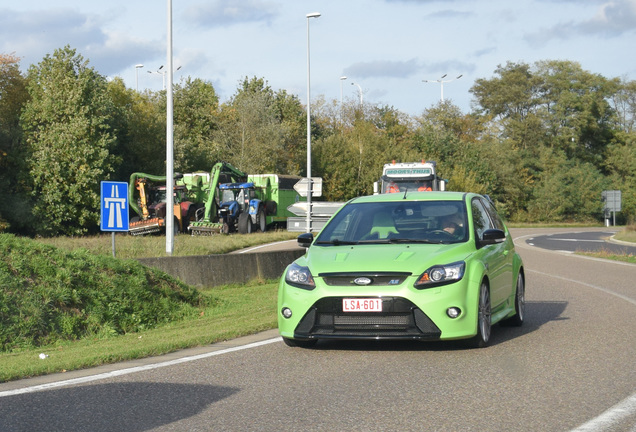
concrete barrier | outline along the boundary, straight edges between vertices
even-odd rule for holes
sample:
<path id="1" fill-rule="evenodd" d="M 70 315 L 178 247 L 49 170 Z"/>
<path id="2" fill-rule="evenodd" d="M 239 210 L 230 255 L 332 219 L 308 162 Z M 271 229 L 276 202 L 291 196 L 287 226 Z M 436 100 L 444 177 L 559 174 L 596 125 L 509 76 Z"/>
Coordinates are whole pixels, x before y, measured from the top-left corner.
<path id="1" fill-rule="evenodd" d="M 146 266 L 157 268 L 190 285 L 201 287 L 208 287 L 236 283 L 245 283 L 255 279 L 276 279 L 280 277 L 287 266 L 293 261 L 305 253 L 304 249 L 258 253 L 233 254 L 146 258 L 137 259 Z"/>

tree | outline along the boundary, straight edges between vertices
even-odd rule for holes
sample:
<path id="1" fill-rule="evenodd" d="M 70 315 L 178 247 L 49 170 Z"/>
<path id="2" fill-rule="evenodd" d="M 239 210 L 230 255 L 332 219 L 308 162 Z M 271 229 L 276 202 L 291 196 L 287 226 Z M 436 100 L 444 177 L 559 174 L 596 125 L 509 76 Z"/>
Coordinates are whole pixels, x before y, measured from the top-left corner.
<path id="1" fill-rule="evenodd" d="M 110 152 L 116 141 L 111 123 L 113 119 L 113 105 L 108 96 L 105 78 L 97 73 L 74 49 L 67 46 L 45 57 L 38 65 L 30 67 L 28 73 L 28 90 L 31 97 L 21 117 L 21 123 L 29 150 L 28 162 L 30 169 L 32 192 L 35 201 L 33 213 L 37 220 L 36 231 L 42 235 L 75 235 L 95 231 L 98 226 L 100 203 L 100 180 L 108 180 L 117 162 Z"/>
<path id="2" fill-rule="evenodd" d="M 149 92 L 140 93 L 133 89 L 127 89 L 123 81 L 118 77 L 107 84 L 109 96 L 114 105 L 116 119 L 113 123 L 118 138 L 116 147 L 110 152 L 121 161 L 113 174 L 113 179 L 127 181 L 133 172 L 142 172 L 157 175 L 165 175 L 166 165 L 166 122 L 165 101 L 164 92 L 153 93 Z"/>
<path id="3" fill-rule="evenodd" d="M 541 164 L 545 167 L 536 183 L 533 193 L 533 198 L 528 207 L 528 219 L 532 221 L 587 221 L 600 219 L 602 215 L 601 193 L 607 182 L 599 171 L 590 163 L 582 162 L 568 158 L 563 150 L 544 148 L 541 155 Z"/>
<path id="4" fill-rule="evenodd" d="M 613 190 L 620 190 L 622 200 L 621 211 L 618 217 L 623 217 L 630 223 L 636 222 L 636 133 L 632 132 L 626 138 L 624 143 L 615 143 L 609 146 L 605 163 L 606 170 L 610 173 L 608 177 L 611 185 L 609 187 Z"/>
<path id="5" fill-rule="evenodd" d="M 604 151 L 614 137 L 615 113 L 608 101 L 617 89 L 617 84 L 599 75 L 584 71 L 578 63 L 566 61 L 543 61 L 537 63 L 537 75 L 543 83 L 541 95 L 545 126 L 550 136 L 549 145 L 563 149 L 568 157 L 575 157 L 582 161 L 589 162 L 600 168 L 602 164 Z"/>
<path id="6" fill-rule="evenodd" d="M 275 117 L 277 118 L 281 132 L 281 136 L 283 141 L 282 145 L 284 153 L 278 165 L 280 172 L 292 175 L 300 175 L 306 159 L 306 113 L 297 96 L 288 94 L 285 90 L 280 90 L 275 93 L 274 106 Z"/>
<path id="7" fill-rule="evenodd" d="M 249 173 L 262 173 L 271 172 L 285 174 L 296 174 L 300 166 L 300 148 L 302 111 L 297 99 L 282 92 L 275 93 L 263 78 L 254 78 L 250 79 L 246 77 L 241 83 L 239 88 L 230 101 L 221 106 L 221 118 L 218 130 L 215 134 L 215 140 L 221 145 L 226 158 L 242 170 Z"/>
<path id="8" fill-rule="evenodd" d="M 21 141 L 22 133 L 19 123 L 20 113 L 29 97 L 26 88 L 26 80 L 19 71 L 19 58 L 13 55 L 0 54 L 0 232 L 10 226 L 14 229 L 20 229 L 24 223 L 28 223 L 28 199 L 26 195 L 25 182 L 27 175 L 27 168 L 24 162 L 26 153 L 25 148 Z"/>
<path id="9" fill-rule="evenodd" d="M 198 79 L 192 79 L 188 77 L 184 83 L 175 86 L 174 97 L 174 166 L 176 171 L 186 172 L 200 170 L 210 170 L 214 164 L 225 157 L 223 150 L 214 140 L 214 134 L 218 128 L 219 118 L 219 100 L 211 83 Z"/>

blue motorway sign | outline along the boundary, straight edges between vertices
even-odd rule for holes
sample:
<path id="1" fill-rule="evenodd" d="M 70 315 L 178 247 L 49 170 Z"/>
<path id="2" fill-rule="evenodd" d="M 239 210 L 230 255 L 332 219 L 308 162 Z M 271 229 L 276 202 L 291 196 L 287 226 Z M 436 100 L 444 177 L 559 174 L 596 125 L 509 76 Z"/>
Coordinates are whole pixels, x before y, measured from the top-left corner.
<path id="1" fill-rule="evenodd" d="M 117 182 L 101 181 L 101 231 L 129 231 L 129 226 L 128 183 L 124 182 Z"/>

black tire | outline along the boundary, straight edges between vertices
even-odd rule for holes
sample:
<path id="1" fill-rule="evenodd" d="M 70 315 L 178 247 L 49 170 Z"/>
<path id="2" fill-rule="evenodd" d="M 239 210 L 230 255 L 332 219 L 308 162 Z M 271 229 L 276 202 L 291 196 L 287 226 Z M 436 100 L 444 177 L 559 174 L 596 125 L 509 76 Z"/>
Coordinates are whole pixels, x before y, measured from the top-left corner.
<path id="1" fill-rule="evenodd" d="M 239 215 L 238 222 L 238 232 L 241 234 L 250 234 L 252 231 L 252 223 L 250 215 L 247 213 L 242 213 Z"/>
<path id="2" fill-rule="evenodd" d="M 188 232 L 188 228 L 191 222 L 196 220 L 196 216 L 195 215 L 196 211 L 194 206 L 191 206 L 188 211 L 187 213 L 182 232 L 187 233 Z"/>
<path id="3" fill-rule="evenodd" d="M 277 203 L 274 201 L 267 201 L 265 205 L 266 214 L 271 216 L 272 215 L 276 215 L 277 213 Z"/>
<path id="4" fill-rule="evenodd" d="M 525 280 L 523 274 L 520 269 L 517 279 L 515 297 L 515 315 L 502 321 L 502 325 L 519 327 L 523 324 L 525 317 Z"/>
<path id="5" fill-rule="evenodd" d="M 316 339 L 301 340 L 282 337 L 283 341 L 287 346 L 291 347 L 310 348 L 316 345 L 317 341 Z"/>
<path id="6" fill-rule="evenodd" d="M 222 226 L 221 232 L 224 234 L 229 234 L 231 232 L 231 228 L 229 224 L 228 226 L 228 223 L 224 222 Z"/>
<path id="7" fill-rule="evenodd" d="M 265 211 L 261 208 L 258 212 L 257 217 L 257 221 L 258 229 L 262 232 L 266 232 L 267 227 L 267 223 Z"/>
<path id="8" fill-rule="evenodd" d="M 173 224 L 173 230 L 174 236 L 175 236 L 179 235 L 180 231 L 179 220 L 175 216 Z"/>
<path id="9" fill-rule="evenodd" d="M 480 288 L 477 312 L 478 312 L 477 323 L 477 334 L 469 340 L 469 345 L 474 348 L 482 348 L 487 346 L 490 340 L 492 327 L 491 320 L 491 302 L 489 288 L 485 281 L 482 281 Z"/>

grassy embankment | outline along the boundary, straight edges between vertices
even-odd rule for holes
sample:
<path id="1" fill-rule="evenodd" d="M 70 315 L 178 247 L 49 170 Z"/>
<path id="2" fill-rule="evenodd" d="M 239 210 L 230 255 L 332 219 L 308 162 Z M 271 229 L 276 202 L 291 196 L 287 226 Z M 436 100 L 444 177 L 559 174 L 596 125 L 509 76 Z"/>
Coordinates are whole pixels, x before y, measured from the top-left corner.
<path id="1" fill-rule="evenodd" d="M 0 234 L 0 382 L 51 373 L 67 371 L 125 360 L 157 355 L 185 348 L 204 345 L 261 331 L 275 327 L 276 281 L 256 281 L 244 286 L 207 287 L 197 290 L 158 271 L 144 267 L 131 258 L 155 256 L 165 256 L 165 237 L 136 237 L 116 235 L 116 258 L 112 258 L 112 238 L 110 234 L 97 237 L 44 239 L 36 241 Z M 254 245 L 294 238 L 296 234 L 281 231 L 247 236 L 175 237 L 174 255 L 192 255 L 222 253 Z"/>

